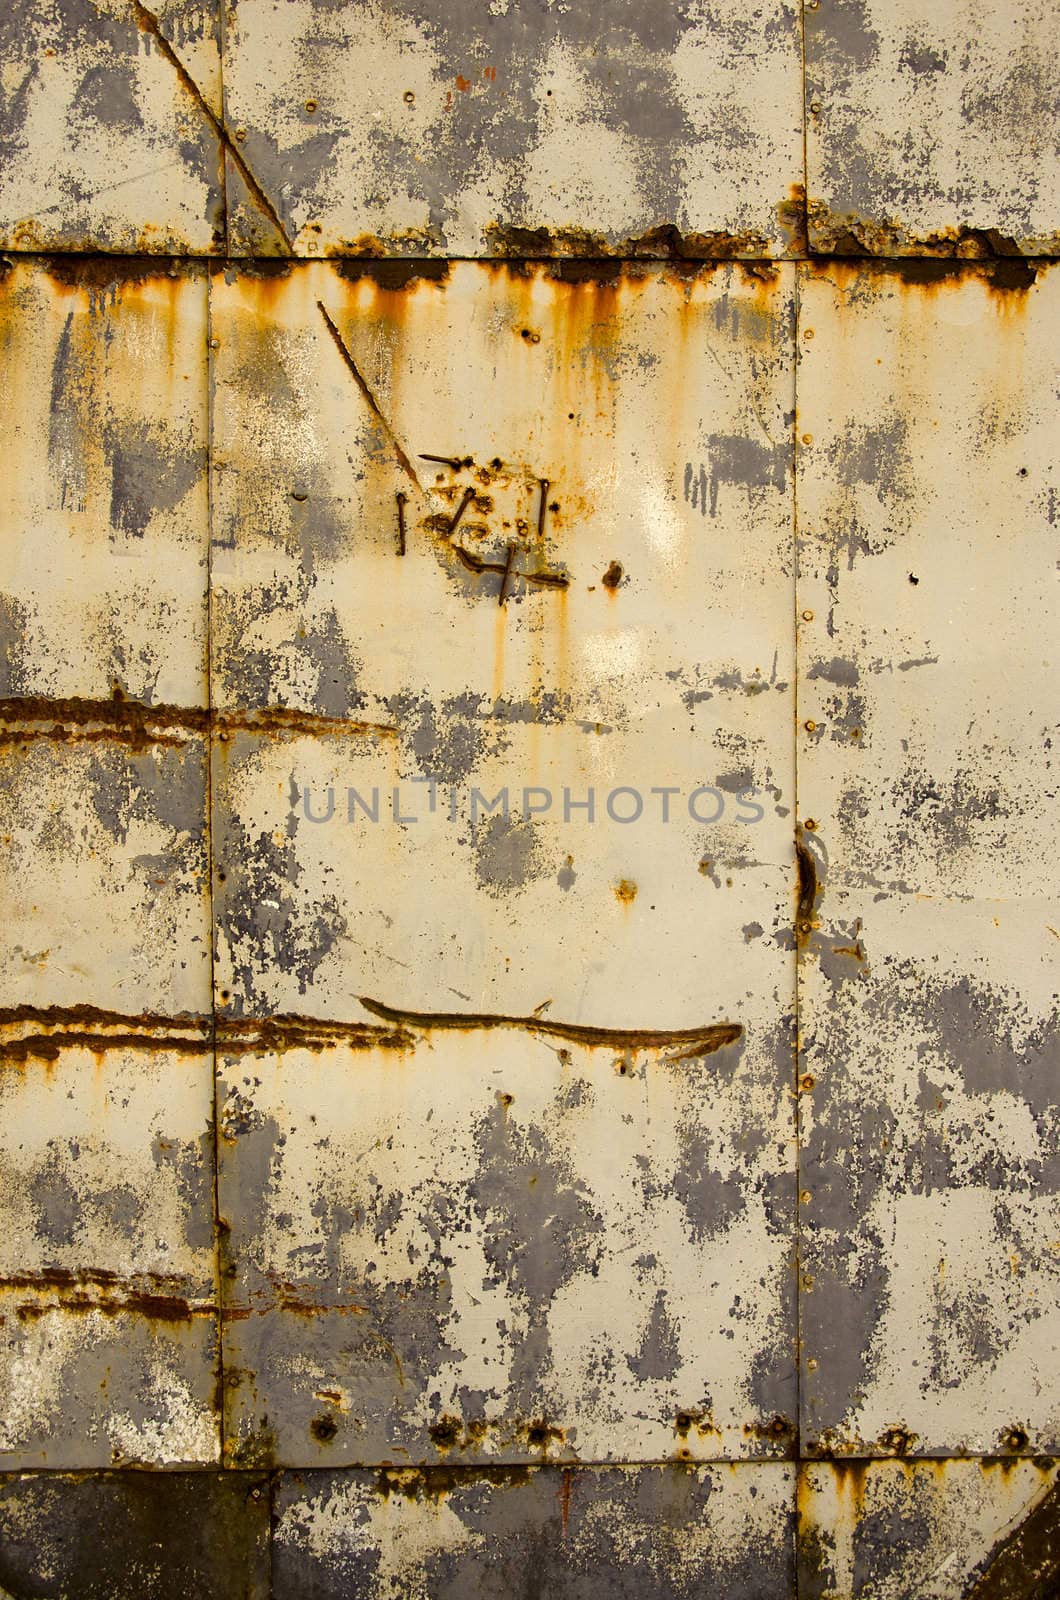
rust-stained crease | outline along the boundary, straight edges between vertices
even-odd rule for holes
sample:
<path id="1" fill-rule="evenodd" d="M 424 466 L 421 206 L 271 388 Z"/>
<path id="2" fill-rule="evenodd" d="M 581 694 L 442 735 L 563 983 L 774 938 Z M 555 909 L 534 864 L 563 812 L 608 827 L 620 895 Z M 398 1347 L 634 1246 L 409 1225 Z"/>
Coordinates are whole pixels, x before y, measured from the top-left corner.
<path id="1" fill-rule="evenodd" d="M 43 739 L 77 742 L 115 741 L 143 749 L 149 745 L 181 746 L 188 736 L 215 733 L 222 738 L 239 733 L 309 736 L 389 737 L 398 734 L 395 725 L 335 718 L 295 708 L 275 706 L 243 710 L 222 710 L 164 704 L 152 706 L 124 698 L 107 699 L 26 697 L 0 699 L 0 745 Z"/>
<path id="2" fill-rule="evenodd" d="M 543 569 L 535 571 L 512 570 L 511 562 L 491 562 L 477 556 L 458 543 L 453 542 L 452 548 L 467 569 L 476 574 L 495 571 L 507 580 L 511 576 L 521 578 L 525 581 L 547 587 L 566 590 L 570 584 L 570 579 L 566 574 L 551 572 Z"/>
<path id="3" fill-rule="evenodd" d="M 275 228 L 289 254 L 294 255 L 294 246 L 272 201 L 251 170 L 237 145 L 229 135 L 222 121 L 214 112 L 161 29 L 158 19 L 140 0 L 132 0 L 134 14 L 141 29 L 155 40 L 160 52 L 173 68 L 181 84 L 208 122 L 225 151 L 229 154 L 255 202 Z"/>
<path id="4" fill-rule="evenodd" d="M 289 1014 L 249 1019 L 197 1014 L 174 1018 L 148 1013 L 129 1015 L 92 1006 L 44 1007 L 25 1005 L 0 1009 L 0 1059 L 11 1061 L 31 1059 L 57 1060 L 63 1050 L 79 1048 L 97 1052 L 119 1049 L 198 1054 L 208 1053 L 214 1043 L 230 1056 L 295 1049 L 321 1050 L 340 1047 L 363 1049 L 409 1049 L 415 1041 L 405 1030 L 362 1023 L 342 1023 Z"/>
<path id="5" fill-rule="evenodd" d="M 769 242 L 760 234 L 751 231 L 739 234 L 723 231 L 704 233 L 693 231 L 683 232 L 673 224 L 662 224 L 613 244 L 604 234 L 587 229 L 572 227 L 552 229 L 544 226 L 531 228 L 492 223 L 484 231 L 484 237 L 493 255 L 508 259 L 638 259 L 698 262 L 740 257 L 761 258 L 769 254 Z"/>
<path id="6" fill-rule="evenodd" d="M 187 1296 L 185 1279 L 153 1273 L 125 1277 L 110 1270 L 87 1268 L 76 1272 L 56 1267 L 44 1267 L 39 1272 L 11 1274 L 0 1277 L 0 1292 L 23 1291 L 57 1299 L 57 1304 L 41 1299 L 20 1301 L 14 1310 L 19 1320 L 34 1320 L 53 1313 L 97 1313 L 108 1316 L 133 1313 L 158 1321 L 187 1321 L 197 1317 L 215 1317 L 217 1309 L 211 1298 L 192 1299 Z"/>
<path id="7" fill-rule="evenodd" d="M 318 300 L 317 305 L 331 336 L 367 405 L 383 427 L 400 464 L 419 492 L 423 492 L 411 460 L 400 443 L 393 428 L 380 407 L 370 387 L 360 371 L 338 328 L 322 302 Z"/>
<path id="8" fill-rule="evenodd" d="M 618 1050 L 657 1049 L 662 1050 L 681 1045 L 692 1047 L 673 1060 L 708 1054 L 738 1041 L 743 1035 L 743 1026 L 727 1022 L 677 1030 L 651 1030 L 613 1029 L 546 1020 L 536 1016 L 516 1017 L 494 1014 L 417 1012 L 393 1007 L 362 995 L 359 1002 L 367 1011 L 388 1021 L 424 1031 L 514 1028 L 589 1046 L 600 1046 Z"/>

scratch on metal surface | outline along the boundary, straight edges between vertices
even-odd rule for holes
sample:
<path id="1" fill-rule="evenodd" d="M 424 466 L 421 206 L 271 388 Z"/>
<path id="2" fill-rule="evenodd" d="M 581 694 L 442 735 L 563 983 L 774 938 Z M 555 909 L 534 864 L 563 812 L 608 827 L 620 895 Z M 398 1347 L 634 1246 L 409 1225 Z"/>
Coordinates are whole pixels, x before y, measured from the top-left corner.
<path id="1" fill-rule="evenodd" d="M 68 1048 L 81 1048 L 100 1053 L 111 1050 L 163 1050 L 186 1054 L 202 1054 L 213 1042 L 232 1056 L 290 1049 L 364 1048 L 407 1049 L 415 1042 L 410 1034 L 400 1028 L 334 1021 L 287 1013 L 258 1018 L 229 1017 L 210 1012 L 173 1017 L 152 1013 L 128 1014 L 89 1005 L 43 1007 L 28 1005 L 0 1008 L 0 1061 L 55 1060 Z"/>
<path id="2" fill-rule="evenodd" d="M 173 68 L 181 84 L 210 125 L 224 150 L 230 155 L 255 202 L 276 230 L 288 253 L 294 255 L 293 243 L 272 201 L 248 165 L 238 146 L 228 133 L 223 121 L 213 110 L 176 52 L 162 31 L 158 18 L 139 0 L 132 0 L 133 10 L 140 28 L 154 39 L 160 52 Z"/>
<path id="3" fill-rule="evenodd" d="M 369 1012 L 386 1020 L 428 1032 L 435 1030 L 515 1029 L 562 1039 L 588 1046 L 600 1046 L 620 1050 L 658 1049 L 665 1050 L 684 1045 L 680 1055 L 668 1058 L 674 1061 L 712 1053 L 741 1039 L 744 1031 L 742 1025 L 727 1022 L 686 1029 L 664 1030 L 615 1029 L 547 1020 L 537 1016 L 514 1017 L 495 1014 L 420 1012 L 393 1007 L 361 995 L 360 1002 Z"/>
<path id="4" fill-rule="evenodd" d="M 317 304 L 329 332 L 365 401 L 386 432 L 399 463 L 419 492 L 423 491 L 412 462 L 396 435 L 392 426 L 383 412 L 370 387 L 360 371 L 338 328 L 322 302 L 318 300 Z"/>

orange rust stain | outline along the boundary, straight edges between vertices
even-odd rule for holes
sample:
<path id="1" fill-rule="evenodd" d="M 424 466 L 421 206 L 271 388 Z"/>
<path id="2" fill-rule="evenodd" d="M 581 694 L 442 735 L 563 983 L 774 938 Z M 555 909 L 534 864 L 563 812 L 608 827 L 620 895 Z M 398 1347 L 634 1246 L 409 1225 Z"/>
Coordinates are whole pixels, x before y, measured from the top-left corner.
<path id="1" fill-rule="evenodd" d="M 840 1460 L 816 1463 L 815 1471 L 831 1472 L 835 1481 L 837 1497 L 841 1503 L 845 1501 L 849 1504 L 854 1522 L 860 1521 L 864 1513 L 866 1488 L 871 1468 L 869 1460 Z"/>
<path id="2" fill-rule="evenodd" d="M 565 1537 L 568 1527 L 573 1477 L 571 1469 L 564 1469 L 562 1474 L 561 1489 L 559 1494 L 561 1510 L 561 1522 L 562 1532 Z"/>
<path id="3" fill-rule="evenodd" d="M 614 889 L 615 898 L 625 905 L 631 905 L 636 898 L 638 891 L 638 887 L 633 881 L 626 879 L 621 879 Z"/>
<path id="4" fill-rule="evenodd" d="M 951 256 L 911 256 L 891 258 L 837 255 L 822 259 L 810 269 L 829 277 L 840 288 L 849 304 L 851 292 L 874 282 L 882 288 L 895 282 L 900 292 L 922 304 L 930 303 L 944 294 L 960 290 L 969 283 L 980 282 L 995 309 L 1008 314 L 1022 315 L 1027 307 L 1030 292 L 1047 266 L 1038 260 L 1031 262 L 1022 257 L 1002 257 L 995 259 L 970 259 Z"/>
<path id="5" fill-rule="evenodd" d="M 471 85 L 469 80 L 458 74 L 455 79 L 456 86 L 459 91 L 464 92 L 468 91 Z"/>

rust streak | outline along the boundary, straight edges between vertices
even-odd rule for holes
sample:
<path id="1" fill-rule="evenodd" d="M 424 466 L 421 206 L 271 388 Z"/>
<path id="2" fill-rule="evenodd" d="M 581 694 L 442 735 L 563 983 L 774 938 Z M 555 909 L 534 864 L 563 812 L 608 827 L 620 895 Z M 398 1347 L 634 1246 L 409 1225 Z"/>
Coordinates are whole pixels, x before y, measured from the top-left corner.
<path id="1" fill-rule="evenodd" d="M 181 84 L 206 119 L 224 149 L 230 156 L 255 202 L 275 228 L 289 254 L 294 256 L 294 245 L 272 201 L 248 165 L 238 146 L 231 138 L 222 121 L 214 112 L 161 29 L 158 18 L 139 0 L 132 0 L 134 13 L 140 29 L 154 39 L 162 55 L 173 68 Z"/>
<path id="2" fill-rule="evenodd" d="M 44 1267 L 39 1272 L 7 1275 L 0 1279 L 0 1291 L 28 1292 L 57 1299 L 58 1304 L 39 1299 L 20 1301 L 15 1310 L 20 1320 L 33 1320 L 51 1313 L 98 1313 L 109 1316 L 128 1312 L 163 1321 L 186 1321 L 195 1317 L 214 1316 L 217 1310 L 211 1298 L 192 1300 L 187 1294 L 187 1283 L 184 1279 L 153 1273 L 126 1278 L 113 1271 L 89 1268 L 75 1272 L 56 1267 Z"/>
<path id="3" fill-rule="evenodd" d="M 742 1025 L 725 1022 L 678 1030 L 615 1029 L 550 1021 L 535 1016 L 515 1017 L 496 1014 L 416 1012 L 393 1007 L 361 995 L 360 1002 L 367 1011 L 388 1021 L 425 1031 L 513 1028 L 592 1046 L 600 1045 L 614 1049 L 666 1048 L 677 1045 L 694 1046 L 694 1050 L 684 1054 L 708 1054 L 738 1041 L 743 1035 Z"/>
<path id="4" fill-rule="evenodd" d="M 365 401 L 384 429 L 400 464 L 419 492 L 423 492 L 411 460 L 400 443 L 391 425 L 381 409 L 370 387 L 361 373 L 338 328 L 322 302 L 317 300 L 317 305 L 333 340 Z"/>

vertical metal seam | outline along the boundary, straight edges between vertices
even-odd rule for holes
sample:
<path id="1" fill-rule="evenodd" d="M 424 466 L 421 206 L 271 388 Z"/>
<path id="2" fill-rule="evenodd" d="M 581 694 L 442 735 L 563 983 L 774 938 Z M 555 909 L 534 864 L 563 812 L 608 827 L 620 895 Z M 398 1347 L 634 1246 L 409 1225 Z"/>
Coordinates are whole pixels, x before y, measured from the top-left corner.
<path id="1" fill-rule="evenodd" d="M 799 13 L 800 35 L 800 116 L 802 135 L 802 156 L 803 178 L 802 208 L 803 220 L 803 250 L 809 254 L 809 220 L 808 211 L 809 189 L 808 140 L 808 115 L 806 65 L 807 60 L 806 41 L 806 9 L 805 0 L 801 0 Z M 796 286 L 796 297 L 799 292 Z M 220 0 L 222 6 L 225 0 Z"/>
<path id="2" fill-rule="evenodd" d="M 793 884 L 793 986 L 794 1036 L 792 1053 L 795 1138 L 794 1259 L 795 1451 L 793 1482 L 794 1598 L 800 1600 L 799 1526 L 800 1486 L 803 1467 L 802 1344 L 802 1214 L 801 1015 L 800 995 L 801 955 Z M 799 609 L 800 552 L 799 547 L 799 377 L 802 264 L 794 262 L 792 370 L 792 608 L 794 677 L 793 686 L 793 788 L 795 829 L 799 826 L 801 810 L 799 752 L 799 726 L 800 648 Z"/>
<path id="3" fill-rule="evenodd" d="M 220 1137 L 218 1111 L 218 1068 L 215 963 L 216 929 L 214 894 L 215 857 L 213 820 L 214 706 L 212 666 L 213 634 L 212 583 L 214 520 L 214 377 L 212 300 L 213 279 L 209 264 L 205 264 L 206 316 L 207 531 L 205 676 L 207 707 L 206 758 L 206 833 L 207 843 L 208 967 L 210 990 L 209 1017 L 209 1043 L 212 1073 L 214 1255 L 215 1259 L 217 1317 L 217 1422 L 221 1469 L 226 1465 L 225 1445 L 224 1280 L 219 1182 Z"/>
<path id="4" fill-rule="evenodd" d="M 227 113 L 224 69 L 226 46 L 226 23 L 227 17 L 226 0 L 217 0 L 218 32 L 218 76 L 220 100 L 221 126 L 227 128 Z M 229 201 L 227 187 L 228 154 L 223 141 L 219 139 L 218 146 L 224 239 L 223 243 L 224 257 L 227 262 L 231 257 L 230 240 Z M 212 407 L 210 414 L 212 420 Z"/>

